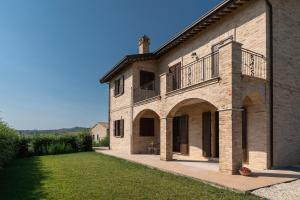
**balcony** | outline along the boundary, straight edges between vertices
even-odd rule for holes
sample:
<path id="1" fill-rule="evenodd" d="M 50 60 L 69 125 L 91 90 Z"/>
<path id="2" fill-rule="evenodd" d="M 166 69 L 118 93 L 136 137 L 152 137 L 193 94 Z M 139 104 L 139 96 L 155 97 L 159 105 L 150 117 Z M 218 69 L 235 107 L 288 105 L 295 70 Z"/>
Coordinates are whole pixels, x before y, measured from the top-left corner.
<path id="1" fill-rule="evenodd" d="M 196 61 L 190 63 L 184 66 L 182 66 L 178 65 L 169 69 L 169 73 L 167 75 L 167 92 L 170 92 L 176 90 L 185 88 L 205 81 L 210 80 L 219 76 L 219 52 L 215 52 L 201 58 L 196 59 Z"/>
<path id="2" fill-rule="evenodd" d="M 253 77 L 262 79 L 266 79 L 266 59 L 264 55 L 260 54 L 257 53 L 246 49 L 242 49 L 242 74 L 245 75 Z"/>
<path id="3" fill-rule="evenodd" d="M 138 87 L 133 88 L 133 102 L 136 103 L 149 99 L 154 97 L 159 96 L 159 89 L 158 85 L 156 81 L 152 81 L 148 83 Z"/>
<path id="4" fill-rule="evenodd" d="M 210 80 L 214 80 L 219 77 L 219 52 L 217 51 L 200 58 L 198 58 L 194 61 L 186 65 L 182 66 L 180 64 L 173 67 L 170 67 L 166 77 L 166 93 L 190 87 L 191 86 L 206 82 Z M 242 48 L 241 51 L 241 74 L 244 75 L 261 79 L 266 79 L 266 59 L 264 55 Z M 135 103 L 139 102 L 156 97 L 160 95 L 159 83 L 155 80 L 139 86 L 133 89 L 133 102 Z"/>

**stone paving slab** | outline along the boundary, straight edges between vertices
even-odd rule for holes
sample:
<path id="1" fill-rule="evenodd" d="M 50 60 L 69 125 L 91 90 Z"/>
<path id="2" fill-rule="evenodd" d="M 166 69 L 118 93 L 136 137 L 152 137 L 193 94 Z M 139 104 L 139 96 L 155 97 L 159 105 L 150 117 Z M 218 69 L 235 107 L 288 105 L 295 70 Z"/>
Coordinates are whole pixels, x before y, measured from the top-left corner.
<path id="1" fill-rule="evenodd" d="M 238 175 L 228 175 L 218 172 L 216 165 L 218 163 L 201 162 L 175 161 L 164 161 L 160 160 L 159 156 L 155 155 L 150 155 L 134 154 L 134 155 L 117 152 L 101 148 L 103 149 L 96 149 L 96 152 L 120 158 L 128 160 L 137 163 L 145 165 L 149 167 L 176 174 L 189 177 L 217 186 L 242 192 L 250 192 L 257 189 L 281 183 L 290 182 L 300 178 L 300 174 L 299 172 L 284 170 L 275 170 L 253 171 L 253 175 L 250 177 L 246 177 Z"/>

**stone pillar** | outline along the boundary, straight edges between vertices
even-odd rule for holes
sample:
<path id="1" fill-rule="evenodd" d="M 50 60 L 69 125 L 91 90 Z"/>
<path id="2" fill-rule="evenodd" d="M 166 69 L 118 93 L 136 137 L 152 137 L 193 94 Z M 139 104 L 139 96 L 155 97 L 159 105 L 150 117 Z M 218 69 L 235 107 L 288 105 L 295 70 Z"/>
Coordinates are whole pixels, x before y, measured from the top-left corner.
<path id="1" fill-rule="evenodd" d="M 243 157 L 242 150 L 242 114 L 240 110 L 221 110 L 219 113 L 219 121 L 220 137 L 219 135 L 220 143 L 220 152 L 219 167 L 221 172 L 228 174 L 237 174 L 238 170 L 242 165 L 242 155 Z"/>
<path id="2" fill-rule="evenodd" d="M 162 99 L 166 99 L 165 98 L 167 91 L 167 73 L 164 73 L 160 75 L 160 95 Z"/>
<path id="3" fill-rule="evenodd" d="M 165 160 L 167 161 L 172 160 L 172 153 L 173 155 L 172 148 L 172 129 L 173 119 L 171 118 L 161 118 L 160 129 L 160 158 L 161 160 Z"/>
<path id="4" fill-rule="evenodd" d="M 222 88 L 224 88 L 224 97 L 222 102 L 223 106 L 219 108 L 219 122 L 220 142 L 219 140 L 220 148 L 220 161 L 219 163 L 220 171 L 229 174 L 236 174 L 238 170 L 242 165 L 242 111 L 241 107 L 242 107 L 241 68 L 242 61 L 241 50 L 241 44 L 234 41 L 228 43 L 221 46 L 219 50 L 219 58 L 220 76 L 221 80 L 220 83 Z"/>

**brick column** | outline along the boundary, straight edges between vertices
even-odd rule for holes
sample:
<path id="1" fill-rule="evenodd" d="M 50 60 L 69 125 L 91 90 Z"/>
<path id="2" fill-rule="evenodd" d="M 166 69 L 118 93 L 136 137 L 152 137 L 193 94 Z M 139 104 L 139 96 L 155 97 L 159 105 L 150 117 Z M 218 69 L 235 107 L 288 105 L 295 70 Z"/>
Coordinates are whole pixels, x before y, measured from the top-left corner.
<path id="1" fill-rule="evenodd" d="M 160 75 L 160 95 L 162 99 L 164 99 L 167 91 L 167 73 L 164 73 Z"/>
<path id="2" fill-rule="evenodd" d="M 167 161 L 172 160 L 172 153 L 173 155 L 172 148 L 172 126 L 173 121 L 172 118 L 161 118 L 160 129 L 160 158 L 161 160 L 165 160 Z"/>
<path id="3" fill-rule="evenodd" d="M 241 80 L 241 66 L 242 62 L 241 49 L 241 44 L 233 41 L 220 47 L 219 52 L 220 75 L 221 79 L 220 83 L 224 90 L 224 98 L 222 102 L 223 106 L 219 108 L 219 120 L 220 142 L 219 140 L 220 148 L 220 158 L 219 167 L 221 172 L 229 174 L 236 174 L 238 170 L 242 165 L 242 119 Z"/>

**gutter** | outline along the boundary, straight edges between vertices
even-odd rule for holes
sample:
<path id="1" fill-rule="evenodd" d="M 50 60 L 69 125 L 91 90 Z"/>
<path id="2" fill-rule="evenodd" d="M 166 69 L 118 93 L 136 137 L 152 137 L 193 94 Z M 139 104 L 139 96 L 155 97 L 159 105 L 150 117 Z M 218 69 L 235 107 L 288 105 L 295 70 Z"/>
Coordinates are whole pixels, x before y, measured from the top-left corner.
<path id="1" fill-rule="evenodd" d="M 270 1 L 268 0 L 266 0 L 267 8 L 268 6 L 269 16 L 269 57 L 270 85 L 269 97 L 270 115 L 270 139 L 270 168 L 272 168 L 274 164 L 274 141 L 273 122 L 273 107 L 274 109 L 273 102 L 273 58 L 273 7 Z"/>
<path id="2" fill-rule="evenodd" d="M 155 55 L 159 56 L 163 50 L 164 49 L 169 45 L 178 39 L 183 35 L 190 29 L 191 29 L 196 26 L 196 25 L 202 21 L 203 21 L 209 17 L 219 9 L 230 4 L 230 3 L 235 2 L 232 0 L 224 0 L 215 7 L 211 10 L 209 11 L 200 18 L 187 27 L 182 31 L 176 35 L 168 41 L 165 43 L 154 52 Z"/>

